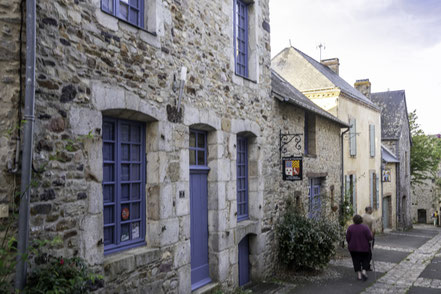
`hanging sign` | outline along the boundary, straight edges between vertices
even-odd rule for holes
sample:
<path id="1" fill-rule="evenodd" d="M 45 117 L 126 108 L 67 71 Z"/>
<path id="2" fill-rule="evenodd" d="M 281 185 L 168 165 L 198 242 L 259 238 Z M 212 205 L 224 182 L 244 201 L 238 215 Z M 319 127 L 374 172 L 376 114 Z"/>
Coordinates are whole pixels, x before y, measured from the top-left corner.
<path id="1" fill-rule="evenodd" d="M 295 181 L 302 180 L 303 169 L 302 164 L 303 158 L 301 157 L 283 157 L 282 160 L 283 176 L 283 180 L 288 181 Z"/>

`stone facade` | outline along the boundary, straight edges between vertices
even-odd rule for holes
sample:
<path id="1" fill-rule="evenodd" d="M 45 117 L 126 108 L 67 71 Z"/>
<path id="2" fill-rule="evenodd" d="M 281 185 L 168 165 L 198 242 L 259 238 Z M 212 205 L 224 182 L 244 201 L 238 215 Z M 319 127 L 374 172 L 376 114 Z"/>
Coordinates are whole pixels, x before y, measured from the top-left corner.
<path id="1" fill-rule="evenodd" d="M 33 179 L 39 184 L 32 190 L 30 231 L 33 239 L 60 236 L 65 244 L 52 253 L 63 256 L 79 256 L 85 259 L 94 270 L 105 275 L 105 293 L 191 293 L 189 153 L 189 128 L 207 131 L 208 149 L 208 233 L 210 278 L 229 290 L 238 286 L 238 244 L 245 236 L 249 237 L 250 248 L 251 278 L 256 279 L 266 274 L 262 255 L 266 240 L 261 235 L 264 212 L 263 198 L 265 178 L 272 170 L 264 164 L 263 147 L 271 126 L 269 6 L 267 0 L 254 1 L 249 8 L 249 56 L 250 72 L 249 80 L 236 75 L 234 71 L 233 21 L 234 1 L 145 1 L 148 22 L 143 30 L 101 11 L 99 0 L 74 1 L 64 0 L 37 2 L 36 113 L 34 157 L 34 167 L 45 170 Z M 146 123 L 146 245 L 105 255 L 103 241 L 103 147 L 102 140 L 103 116 L 141 121 Z M 10 129 L 17 123 L 18 95 L 18 54 L 19 0 L 0 5 L 7 18 L 2 16 L 2 54 L 0 61 L 7 70 L 1 72 L 2 94 L 2 131 Z M 237 223 L 236 178 L 236 142 L 238 134 L 249 138 L 249 220 Z M 181 113 L 176 108 L 179 91 L 174 87 L 182 65 L 189 69 L 183 93 Z M 15 141 L 2 137 L 0 150 L 3 164 L 14 158 Z M 1 202 L 14 190 L 13 181 L 2 165 Z"/>
<path id="2" fill-rule="evenodd" d="M 366 206 L 374 206 L 371 194 L 379 190 L 373 185 L 372 175 L 379 176 L 381 168 L 381 126 L 380 109 L 362 94 L 338 76 L 340 60 L 336 59 L 325 60 L 322 64 L 294 47 L 284 49 L 272 59 L 273 68 L 277 72 L 312 101 L 323 109 L 350 125 L 355 119 L 355 127 L 354 132 L 347 132 L 344 136 L 344 164 L 343 168 L 345 176 L 346 190 L 353 202 L 354 213 L 363 214 Z M 382 205 L 380 200 L 378 206 L 374 208 L 374 217 L 380 220 L 382 213 Z M 373 157 L 370 152 L 370 126 L 374 126 L 373 151 Z M 351 140 L 355 146 L 355 153 L 351 155 L 350 150 Z"/>
<path id="3" fill-rule="evenodd" d="M 0 72 L 0 174 L 0 218 L 8 216 L 17 187 L 16 177 L 10 172 L 18 166 L 15 163 L 15 154 L 17 147 L 17 143 L 18 133 L 20 128 L 19 123 L 20 122 L 18 108 L 20 101 L 20 28 L 21 18 L 20 1 L 8 1 L 0 5 L 0 25 L 1 29 L 0 48 L 0 66 L 2 70 Z M 24 82 L 21 90 L 24 92 Z M 23 39 L 26 35 L 23 31 Z"/>

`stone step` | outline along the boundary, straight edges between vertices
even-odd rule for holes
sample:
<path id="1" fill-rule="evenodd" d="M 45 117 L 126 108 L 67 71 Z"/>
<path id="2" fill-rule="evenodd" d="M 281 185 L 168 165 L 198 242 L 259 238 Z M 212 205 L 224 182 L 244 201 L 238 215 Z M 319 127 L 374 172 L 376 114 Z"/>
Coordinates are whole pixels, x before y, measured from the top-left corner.
<path id="1" fill-rule="evenodd" d="M 192 294 L 209 294 L 214 293 L 214 292 L 217 288 L 219 285 L 220 284 L 216 282 L 212 282 L 202 287 L 197 289 L 197 290 L 192 291 Z"/>

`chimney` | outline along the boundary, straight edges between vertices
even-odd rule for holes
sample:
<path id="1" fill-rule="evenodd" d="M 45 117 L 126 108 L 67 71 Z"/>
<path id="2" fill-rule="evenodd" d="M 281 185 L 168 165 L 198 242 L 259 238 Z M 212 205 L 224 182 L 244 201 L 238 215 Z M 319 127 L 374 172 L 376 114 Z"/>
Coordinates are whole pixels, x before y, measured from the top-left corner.
<path id="1" fill-rule="evenodd" d="M 322 64 L 329 67 L 330 69 L 338 75 L 339 75 L 339 64 L 340 66 L 339 59 L 337 58 L 330 58 L 332 59 L 327 59 L 321 60 L 321 64 Z"/>
<path id="2" fill-rule="evenodd" d="M 369 80 L 370 79 L 359 79 L 361 80 L 356 80 L 356 82 L 354 84 L 354 88 L 355 88 L 365 96 L 369 99 L 371 99 L 371 84 Z"/>

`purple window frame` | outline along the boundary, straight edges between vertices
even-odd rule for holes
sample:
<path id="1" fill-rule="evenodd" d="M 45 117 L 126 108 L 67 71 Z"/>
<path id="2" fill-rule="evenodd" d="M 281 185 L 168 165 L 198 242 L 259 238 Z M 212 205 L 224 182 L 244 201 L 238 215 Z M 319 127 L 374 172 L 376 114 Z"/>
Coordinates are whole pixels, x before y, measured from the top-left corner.
<path id="1" fill-rule="evenodd" d="M 249 41 L 248 34 L 248 4 L 247 4 L 240 0 L 234 0 L 234 31 L 234 47 L 235 69 L 236 74 L 246 78 L 249 76 L 248 71 L 248 45 Z"/>
<path id="2" fill-rule="evenodd" d="M 107 254 L 138 246 L 145 245 L 146 223 L 146 210 L 145 187 L 146 183 L 145 156 L 145 123 L 107 117 L 103 117 L 103 199 L 104 239 L 104 253 Z M 129 208 L 129 216 L 128 220 L 122 220 L 122 212 L 124 208 Z M 127 227 L 128 240 L 122 240 L 122 228 Z M 128 127 L 128 134 L 126 139 L 123 135 L 122 128 Z M 132 239 L 135 232 L 138 227 L 138 238 Z M 122 151 L 128 149 L 128 154 Z M 126 179 L 124 171 L 128 172 Z M 136 135 L 135 128 L 139 130 Z M 127 198 L 124 197 L 126 192 Z"/>
<path id="3" fill-rule="evenodd" d="M 193 129 L 190 129 L 189 156 L 190 164 L 190 168 L 195 169 L 207 167 L 207 132 Z M 192 145 L 192 135 L 195 138 L 194 145 Z M 194 154 L 194 161 L 192 161 L 192 154 Z M 199 156 L 202 154 L 201 159 Z"/>
<path id="4" fill-rule="evenodd" d="M 236 162 L 237 168 L 237 179 L 236 183 L 237 187 L 237 221 L 241 221 L 249 219 L 248 210 L 248 138 L 239 136 L 237 138 L 237 158 Z"/>
<path id="5" fill-rule="evenodd" d="M 126 2 L 123 0 L 101 0 L 101 10 L 116 17 L 121 20 L 128 23 L 141 28 L 144 28 L 144 4 L 145 0 L 129 0 Z M 127 6 L 127 19 L 121 13 L 121 5 Z M 132 17 L 135 13 L 139 15 Z M 111 3 L 111 7 L 109 7 L 109 3 Z M 104 3 L 108 3 L 107 5 Z"/>

